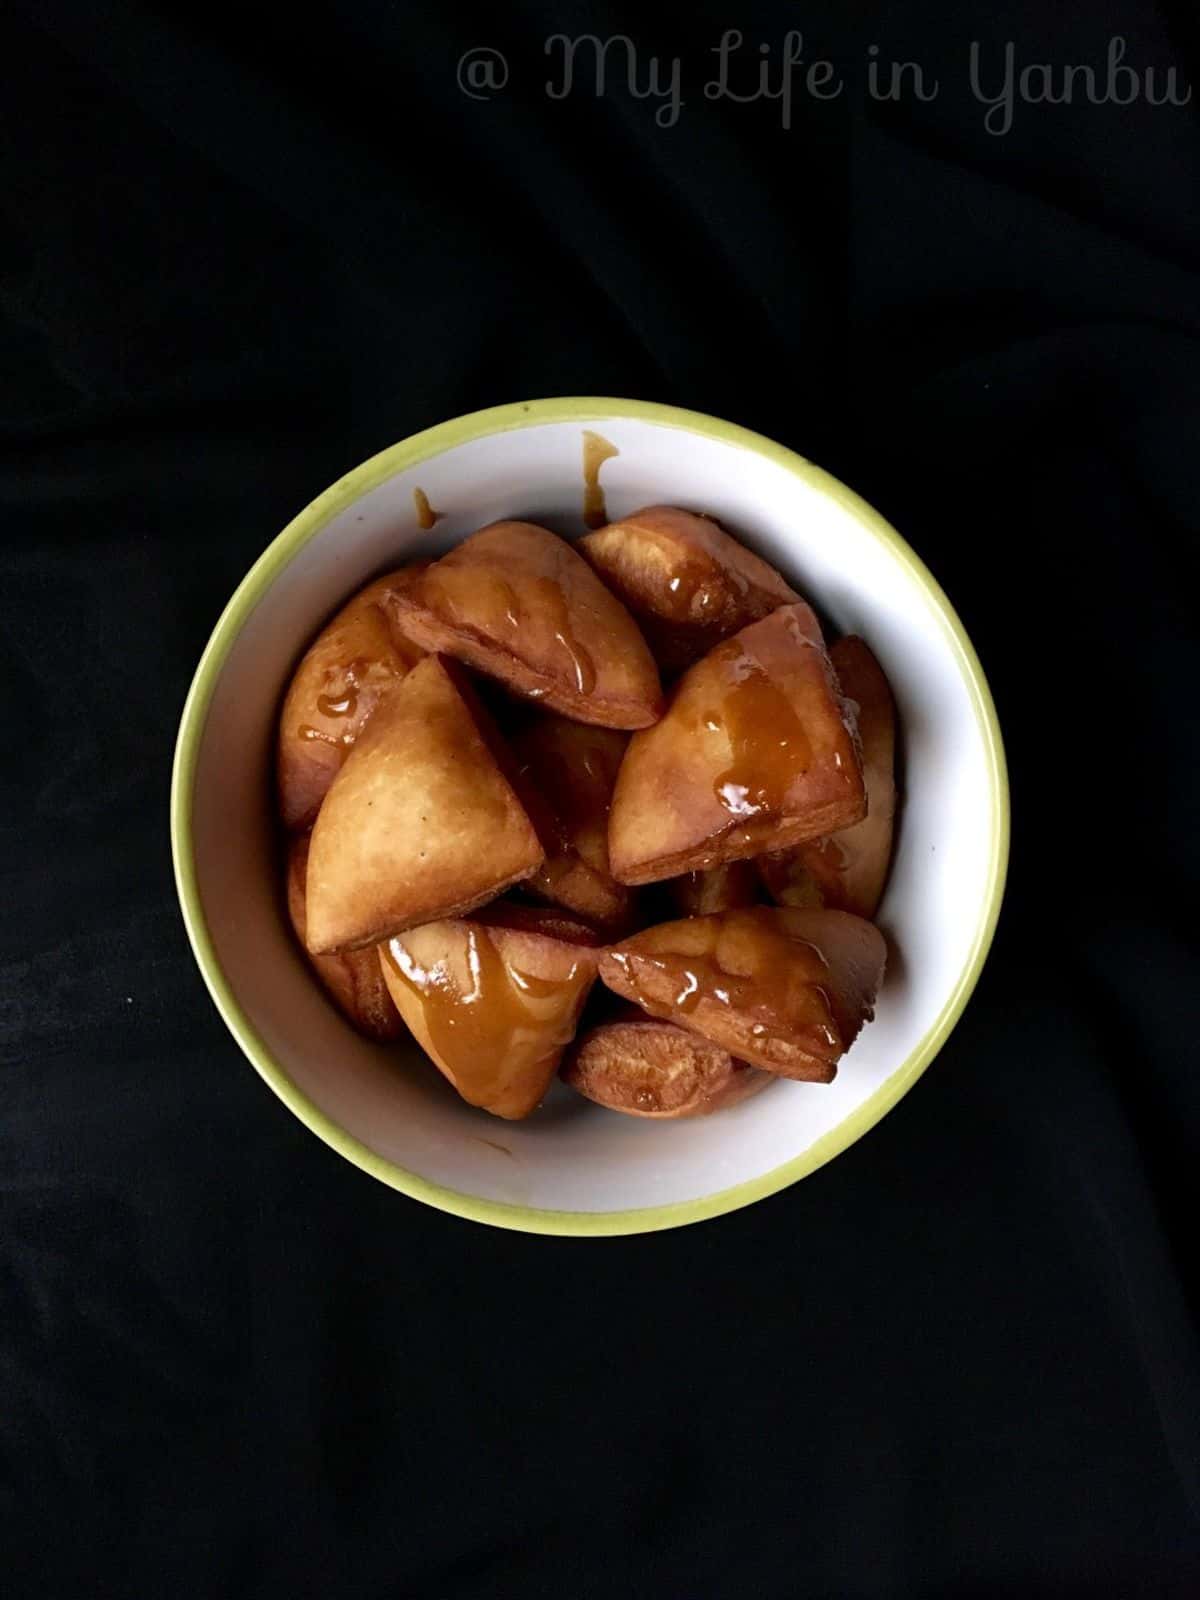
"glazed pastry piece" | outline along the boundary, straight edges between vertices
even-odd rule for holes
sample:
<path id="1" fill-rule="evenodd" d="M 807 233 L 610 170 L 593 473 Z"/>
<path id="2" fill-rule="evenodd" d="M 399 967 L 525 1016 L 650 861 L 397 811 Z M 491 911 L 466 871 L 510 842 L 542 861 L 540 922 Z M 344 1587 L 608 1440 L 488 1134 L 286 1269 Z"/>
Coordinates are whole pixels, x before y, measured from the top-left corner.
<path id="1" fill-rule="evenodd" d="M 544 853 L 535 829 L 503 770 L 503 758 L 483 712 L 459 668 L 439 656 L 427 656 L 382 701 L 329 790 L 312 833 L 307 879 L 308 947 L 315 954 L 376 944 L 407 928 L 474 909 L 530 875 L 541 865 Z"/>
<path id="2" fill-rule="evenodd" d="M 758 907 L 668 923 L 644 931 L 611 947 L 601 956 L 600 975 L 607 986 L 648 1013 L 700 1034 L 736 1057 L 783 1077 L 825 1082 L 833 1080 L 838 1060 L 873 1013 L 874 999 L 883 974 L 887 950 L 881 935 L 871 924 L 845 913 Z"/>
<path id="3" fill-rule="evenodd" d="M 380 1042 L 391 1042 L 404 1033 L 404 1025 L 387 989 L 376 950 L 371 948 L 328 955 L 312 955 L 306 949 L 306 929 L 305 888 L 309 847 L 308 836 L 294 837 L 288 844 L 287 897 L 289 915 L 295 934 L 316 974 L 338 1008 L 361 1034 Z"/>
<path id="4" fill-rule="evenodd" d="M 781 905 L 820 906 L 848 911 L 867 919 L 875 917 L 891 865 L 895 802 L 895 707 L 888 682 L 873 653 L 862 639 L 852 635 L 835 643 L 829 653 L 844 695 L 856 708 L 868 809 L 866 817 L 852 827 L 781 854 L 764 856 L 758 865 L 770 896 Z"/>
<path id="5" fill-rule="evenodd" d="M 772 1082 L 772 1075 L 732 1058 L 727 1051 L 698 1035 L 632 1008 L 626 1015 L 591 1028 L 570 1047 L 559 1075 L 585 1097 L 606 1108 L 636 1116 L 663 1120 L 706 1115 L 736 1104 Z"/>
<path id="6" fill-rule="evenodd" d="M 670 881 L 667 886 L 678 909 L 685 916 L 707 915 L 753 905 L 761 900 L 761 883 L 756 863 L 748 860 L 739 860 L 691 873 Z"/>
<path id="7" fill-rule="evenodd" d="M 806 605 L 782 607 L 718 646 L 683 676 L 660 723 L 632 737 L 619 775 L 610 814 L 609 849 L 613 876 L 629 884 L 645 883 L 792 846 L 858 822 L 865 815 L 866 800 L 857 742 L 827 654 L 810 633 Z"/>
<path id="8" fill-rule="evenodd" d="M 277 751 L 277 785 L 281 819 L 288 830 L 306 830 L 312 826 L 323 799 L 351 748 L 377 706 L 381 695 L 401 679 L 424 653 L 390 624 L 382 605 L 383 597 L 411 581 L 419 567 L 401 569 L 366 586 L 328 623 L 304 655 L 292 679 L 281 711 Z"/>
<path id="9" fill-rule="evenodd" d="M 441 920 L 395 936 L 379 949 L 379 960 L 389 990 L 402 1017 L 433 1062 L 467 1102 L 500 1117 L 517 1120 L 530 1114 L 541 1102 L 571 1038 L 596 975 L 597 952 L 586 929 L 555 912 L 501 905 L 489 907 L 482 918 Z"/>
<path id="10" fill-rule="evenodd" d="M 664 675 L 672 676 L 686 669 L 726 638 L 779 607 L 801 601 L 776 570 L 741 545 L 710 518 L 670 506 L 650 506 L 582 538 L 579 549 L 638 622 Z M 821 639 L 816 617 L 809 612 L 814 638 Z"/>
<path id="11" fill-rule="evenodd" d="M 541 526 L 510 520 L 485 527 L 426 570 L 414 583 L 393 593 L 388 604 L 396 625 L 420 647 L 447 653 L 572 719 L 602 726 L 629 729 L 651 726 L 661 710 L 661 689 L 654 660 L 632 617 L 570 545 Z"/>
<path id="12" fill-rule="evenodd" d="M 598 926 L 613 928 L 627 926 L 634 893 L 611 876 L 608 854 L 608 817 L 612 793 L 628 738 L 623 732 L 580 724 L 552 714 L 542 715 L 513 737 L 512 747 L 517 766 L 516 782 L 548 851 L 544 862 L 524 885 L 525 891 L 570 910 Z"/>

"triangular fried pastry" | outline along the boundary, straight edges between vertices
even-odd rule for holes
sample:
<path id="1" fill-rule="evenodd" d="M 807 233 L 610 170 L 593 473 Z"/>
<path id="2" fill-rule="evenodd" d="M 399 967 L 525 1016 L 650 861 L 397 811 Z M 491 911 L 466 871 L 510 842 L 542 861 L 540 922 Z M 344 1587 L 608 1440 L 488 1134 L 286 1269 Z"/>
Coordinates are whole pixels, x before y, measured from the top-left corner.
<path id="1" fill-rule="evenodd" d="M 541 1102 L 571 1038 L 596 975 L 597 954 L 589 930 L 555 912 L 498 903 L 474 918 L 446 919 L 397 934 L 379 949 L 379 962 L 389 990 L 402 1017 L 433 1062 L 467 1102 L 500 1117 L 517 1120 L 530 1114 Z"/>
<path id="2" fill-rule="evenodd" d="M 654 660 L 633 619 L 572 546 L 547 529 L 526 522 L 506 521 L 489 525 L 463 542 L 390 599 L 391 615 L 405 634 L 421 647 L 446 653 L 576 721 L 631 730 L 652 725 L 661 710 L 661 689 Z"/>
<path id="3" fill-rule="evenodd" d="M 783 607 L 721 644 L 682 676 L 661 722 L 632 737 L 620 771 L 610 814 L 609 849 L 612 875 L 631 885 L 654 881 L 791 846 L 853 824 L 865 815 L 866 800 L 857 742 L 827 653 L 808 631 L 805 605 Z"/>
<path id="4" fill-rule="evenodd" d="M 724 639 L 779 607 L 802 600 L 776 570 L 733 538 L 714 519 L 672 506 L 648 506 L 582 538 L 579 550 L 628 609 L 639 624 L 664 675 L 673 676 L 686 669 Z M 819 628 L 814 615 L 811 626 L 819 639 Z"/>
<path id="5" fill-rule="evenodd" d="M 308 945 L 314 954 L 375 944 L 409 927 L 472 910 L 529 876 L 541 863 L 545 852 L 493 749 L 483 713 L 456 665 L 434 655 L 424 658 L 383 700 L 351 751 L 325 799 L 312 834 L 307 881 Z"/>
<path id="6" fill-rule="evenodd" d="M 658 925 L 611 946 L 601 957 L 600 976 L 610 989 L 653 1015 L 699 1033 L 736 1057 L 782 1076 L 828 1083 L 835 1075 L 837 1062 L 870 1016 L 887 957 L 883 937 L 873 925 L 843 912 L 757 907 Z"/>
<path id="7" fill-rule="evenodd" d="M 895 708 L 888 681 L 873 653 L 862 639 L 851 635 L 836 642 L 829 651 L 844 697 L 857 708 L 857 723 L 868 806 L 866 818 L 851 827 L 778 854 L 766 854 L 757 864 L 770 896 L 779 904 L 840 909 L 870 919 L 877 911 L 890 868 L 896 795 L 895 772 Z"/>
<path id="8" fill-rule="evenodd" d="M 320 981 L 338 1008 L 359 1032 L 379 1042 L 390 1042 L 405 1033 L 404 1025 L 388 991 L 374 947 L 326 955 L 312 955 L 306 948 L 306 883 L 309 842 L 307 835 L 299 835 L 288 841 L 287 900 L 289 915 L 294 931 Z"/>
<path id="9" fill-rule="evenodd" d="M 381 603 L 384 596 L 409 583 L 420 567 L 396 571 L 371 583 L 351 599 L 320 632 L 297 666 L 281 710 L 277 748 L 277 787 L 281 819 L 288 830 L 310 829 L 326 793 L 381 698 L 425 653 L 391 625 Z"/>

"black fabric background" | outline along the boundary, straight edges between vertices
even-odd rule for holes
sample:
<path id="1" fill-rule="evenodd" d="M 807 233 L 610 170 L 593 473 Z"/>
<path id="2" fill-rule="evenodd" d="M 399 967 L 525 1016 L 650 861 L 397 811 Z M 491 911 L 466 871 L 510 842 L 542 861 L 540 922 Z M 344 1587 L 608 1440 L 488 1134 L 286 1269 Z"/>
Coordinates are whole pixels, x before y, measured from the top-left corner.
<path id="1" fill-rule="evenodd" d="M 386 5 L 30 3 L 4 23 L 0 654 L 0 1006 L 0 1567 L 17 1594 L 59 1597 L 893 1596 L 1188 1595 L 1200 1592 L 1200 1392 L 1192 1238 L 1197 1209 L 1195 591 L 1200 505 L 1200 147 L 1196 107 L 1019 106 L 1007 137 L 988 135 L 966 78 L 969 40 L 982 40 L 991 77 L 1010 38 L 1019 61 L 1097 62 L 1120 33 L 1133 63 L 1200 78 L 1195 12 L 1183 3 L 1005 4 L 701 4 L 675 19 L 619 4 L 408 9 Z M 667 1235 L 591 1242 L 513 1236 L 439 1215 L 374 1184 L 307 1134 L 251 1073 L 202 990 L 176 911 L 165 822 L 170 751 L 191 669 L 225 598 L 277 528 L 346 467 L 424 425 L 502 400 L 576 392 L 681 402 L 762 429 L 846 477 L 901 528 L 947 586 L 988 668 L 1009 747 L 1015 820 L 1009 895 L 990 965 L 956 1034 L 918 1088 L 863 1142 L 807 1182 L 740 1213 Z M 549 101 L 542 41 L 552 32 L 618 34 L 683 63 L 686 106 L 671 130 L 619 85 Z M 851 85 L 837 102 L 735 105 L 704 100 L 711 46 L 733 25 L 754 45 L 802 27 L 807 57 L 833 57 Z M 861 91 L 869 43 L 942 79 L 937 101 L 874 104 Z M 454 86 L 459 55 L 486 43 L 509 57 L 508 90 L 474 103 Z"/>

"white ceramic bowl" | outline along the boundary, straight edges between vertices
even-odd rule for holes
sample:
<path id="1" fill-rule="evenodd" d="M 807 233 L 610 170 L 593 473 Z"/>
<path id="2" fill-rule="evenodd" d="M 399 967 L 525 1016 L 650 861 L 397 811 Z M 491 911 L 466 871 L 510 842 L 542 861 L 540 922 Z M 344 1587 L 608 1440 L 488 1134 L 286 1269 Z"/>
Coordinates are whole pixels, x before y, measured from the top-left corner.
<path id="1" fill-rule="evenodd" d="M 599 1235 L 664 1228 L 720 1214 L 783 1188 L 841 1152 L 884 1115 L 917 1079 L 949 1035 L 981 971 L 998 914 L 1007 860 L 1008 801 L 1001 740 L 989 691 L 971 644 L 940 588 L 907 544 L 857 496 L 812 464 L 760 436 L 708 417 L 657 405 L 605 399 L 561 399 L 504 406 L 451 421 L 398 444 L 355 469 L 307 507 L 267 549 L 233 596 L 202 657 L 183 713 L 172 789 L 172 836 L 179 896 L 195 955 L 217 1006 L 249 1059 L 286 1106 L 339 1153 L 405 1194 L 466 1217 L 528 1231 Z M 519 516 L 573 536 L 582 531 L 581 433 L 594 428 L 620 449 L 600 475 L 611 517 L 659 501 L 709 511 L 776 566 L 842 630 L 862 633 L 879 657 L 896 692 L 903 750 L 903 795 L 896 860 L 879 918 L 892 952 L 875 1019 L 847 1054 L 831 1087 L 781 1081 L 746 1103 L 708 1118 L 664 1123 L 612 1115 L 559 1086 L 528 1122 L 501 1122 L 463 1104 L 413 1046 L 398 1053 L 363 1041 L 330 1007 L 294 945 L 282 910 L 271 800 L 273 737 L 281 695 L 300 652 L 325 619 L 368 578 L 408 558 L 441 552 L 491 520 Z M 432 532 L 421 531 L 413 508 L 416 487 L 445 515 Z"/>

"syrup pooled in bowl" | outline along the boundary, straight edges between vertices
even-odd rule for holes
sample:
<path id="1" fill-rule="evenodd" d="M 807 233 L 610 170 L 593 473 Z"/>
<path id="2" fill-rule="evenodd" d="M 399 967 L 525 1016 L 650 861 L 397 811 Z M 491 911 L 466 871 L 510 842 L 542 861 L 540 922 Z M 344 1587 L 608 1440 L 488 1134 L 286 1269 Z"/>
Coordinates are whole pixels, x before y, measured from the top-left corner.
<path id="1" fill-rule="evenodd" d="M 620 455 L 618 448 L 601 435 L 591 430 L 584 430 L 582 443 L 584 487 L 583 510 L 583 521 L 588 529 L 598 529 L 608 521 L 604 493 L 599 480 L 600 470 L 605 461 Z"/>

